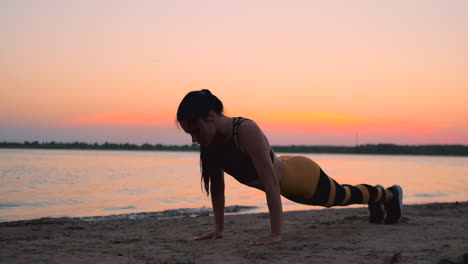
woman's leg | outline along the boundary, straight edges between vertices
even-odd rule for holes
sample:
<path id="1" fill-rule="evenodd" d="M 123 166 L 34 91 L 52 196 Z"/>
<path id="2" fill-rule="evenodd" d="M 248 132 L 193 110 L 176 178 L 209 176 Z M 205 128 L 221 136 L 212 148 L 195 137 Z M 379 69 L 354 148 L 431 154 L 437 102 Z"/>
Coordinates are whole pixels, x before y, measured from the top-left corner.
<path id="1" fill-rule="evenodd" d="M 289 199 L 300 203 L 312 205 L 319 205 L 329 207 L 339 205 L 362 204 L 378 203 L 386 200 L 386 192 L 381 188 L 377 188 L 366 184 L 362 184 L 354 186 L 350 185 L 341 185 L 331 178 L 327 176 L 323 170 L 313 161 L 303 156 L 282 156 L 278 158 L 283 162 L 284 168 L 284 174 L 281 183 L 281 191 L 282 195 Z"/>
<path id="2" fill-rule="evenodd" d="M 366 184 L 361 184 L 353 186 L 345 184 L 343 185 L 338 184 L 336 181 L 328 176 L 321 169 L 316 191 L 311 200 L 312 204 L 316 205 L 320 205 L 328 207 L 340 205 L 344 206 L 352 204 L 367 204 L 380 203 L 386 201 L 386 191 L 382 188 L 376 187 Z"/>
<path id="3" fill-rule="evenodd" d="M 383 223 L 386 212 L 387 216 L 386 223 L 396 223 L 401 218 L 402 212 L 402 188 L 396 185 L 386 189 L 381 186 L 373 186 L 366 184 L 361 184 L 353 186 L 347 184 L 341 185 L 327 175 L 314 161 L 302 156 L 280 156 L 284 166 L 284 174 L 281 183 L 281 192 L 283 196 L 293 201 L 304 204 L 315 205 L 319 205 L 328 207 L 335 206 L 344 206 L 352 204 L 369 204 L 370 219 L 370 223 Z"/>
<path id="4" fill-rule="evenodd" d="M 327 175 L 320 169 L 320 176 L 315 194 L 312 199 L 312 204 L 321 205 L 328 207 L 340 205 L 344 206 L 352 204 L 368 204 L 369 214 L 369 222 L 377 224 L 394 224 L 398 223 L 402 216 L 403 212 L 403 205 L 402 201 L 403 195 L 402 187 L 395 185 L 385 190 L 381 185 L 373 186 L 366 184 L 361 184 L 353 186 L 345 184 L 341 185 Z"/>

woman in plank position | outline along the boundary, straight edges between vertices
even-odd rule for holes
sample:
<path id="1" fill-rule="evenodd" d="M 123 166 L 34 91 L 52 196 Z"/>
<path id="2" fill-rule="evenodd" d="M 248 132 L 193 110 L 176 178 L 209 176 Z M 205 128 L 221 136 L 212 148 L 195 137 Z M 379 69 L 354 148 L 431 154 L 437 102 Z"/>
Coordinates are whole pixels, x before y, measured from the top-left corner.
<path id="1" fill-rule="evenodd" d="M 370 223 L 396 224 L 402 216 L 403 210 L 402 198 L 403 194 L 401 187 L 396 185 L 386 189 L 379 185 L 374 187 L 366 184 L 352 185 L 341 185 L 331 178 L 313 161 L 303 156 L 276 156 L 263 132 L 254 121 L 241 117 L 230 117 L 223 114 L 223 103 L 207 89 L 190 92 L 185 96 L 178 107 L 177 120 L 181 128 L 192 137 L 192 141 L 200 144 L 200 154 L 202 179 L 206 192 L 211 195 L 215 225 L 214 230 L 199 236 L 194 239 L 222 238 L 224 228 L 224 215 L 225 197 L 224 172 L 228 173 L 241 183 L 265 192 L 269 212 L 271 228 L 270 234 L 257 239 L 254 244 L 271 244 L 280 242 L 282 238 L 283 226 L 281 195 L 294 202 L 310 205 L 319 205 L 328 207 L 340 205 L 361 204 L 368 204 Z"/>

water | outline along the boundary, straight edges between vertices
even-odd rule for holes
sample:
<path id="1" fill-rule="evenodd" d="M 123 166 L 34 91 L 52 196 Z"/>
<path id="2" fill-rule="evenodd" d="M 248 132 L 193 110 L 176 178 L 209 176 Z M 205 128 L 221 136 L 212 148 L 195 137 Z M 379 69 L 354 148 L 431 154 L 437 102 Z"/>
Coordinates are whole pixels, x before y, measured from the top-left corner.
<path id="1" fill-rule="evenodd" d="M 157 212 L 170 209 L 211 207 L 210 199 L 201 192 L 198 157 L 198 153 L 188 152 L 95 151 L 59 150 L 0 149 L 0 221 L 5 221 L 67 216 L 74 217 L 99 216 L 146 212 Z M 405 191 L 405 204 L 436 202 L 468 201 L 468 158 L 462 157 L 363 155 L 309 154 L 305 155 L 319 163 L 326 173 L 340 183 L 352 184 L 367 183 L 373 185 L 380 184 L 387 186 L 399 183 Z M 256 206 L 255 212 L 267 212 L 265 196 L 263 192 L 240 184 L 230 176 L 226 174 L 226 205 Z M 321 207 L 298 205 L 283 198 L 283 211 L 323 208 Z"/>

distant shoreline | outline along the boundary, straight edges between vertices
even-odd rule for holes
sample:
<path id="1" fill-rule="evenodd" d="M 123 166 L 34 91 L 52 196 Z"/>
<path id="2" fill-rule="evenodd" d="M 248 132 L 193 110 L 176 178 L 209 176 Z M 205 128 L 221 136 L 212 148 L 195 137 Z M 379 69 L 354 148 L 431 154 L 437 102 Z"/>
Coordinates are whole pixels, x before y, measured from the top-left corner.
<path id="1" fill-rule="evenodd" d="M 330 154 L 365 154 L 388 155 L 418 155 L 441 156 L 468 156 L 468 146 L 462 145 L 407 145 L 385 144 L 367 144 L 355 146 L 324 146 L 302 145 L 276 146 L 271 146 L 275 151 L 281 153 L 307 153 Z M 146 144 L 112 143 L 106 142 L 102 144 L 95 143 L 77 142 L 67 143 L 51 141 L 42 143 L 35 141 L 32 142 L 26 141 L 22 143 L 18 142 L 0 142 L 0 149 L 32 149 L 75 150 L 116 150 L 139 151 L 199 151 L 199 147 L 197 144 L 187 145 L 180 145 Z"/>

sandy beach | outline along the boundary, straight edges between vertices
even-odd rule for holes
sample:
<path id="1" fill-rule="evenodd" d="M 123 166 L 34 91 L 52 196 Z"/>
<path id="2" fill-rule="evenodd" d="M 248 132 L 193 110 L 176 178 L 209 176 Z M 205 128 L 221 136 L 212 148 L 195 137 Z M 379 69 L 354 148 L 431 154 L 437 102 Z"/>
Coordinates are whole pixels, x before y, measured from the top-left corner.
<path id="1" fill-rule="evenodd" d="M 224 238 L 201 241 L 192 241 L 193 237 L 211 229 L 213 218 L 208 216 L 156 219 L 150 218 L 136 220 L 120 219 L 86 222 L 78 218 L 42 218 L 44 219 L 0 223 L 0 263 L 6 263 L 468 263 L 468 202 L 405 205 L 405 216 L 398 225 L 376 225 L 368 223 L 367 208 L 347 208 L 284 212 L 285 231 L 282 243 L 266 246 L 255 246 L 248 244 L 256 238 L 269 232 L 269 219 L 266 213 L 231 215 L 226 216 Z"/>

